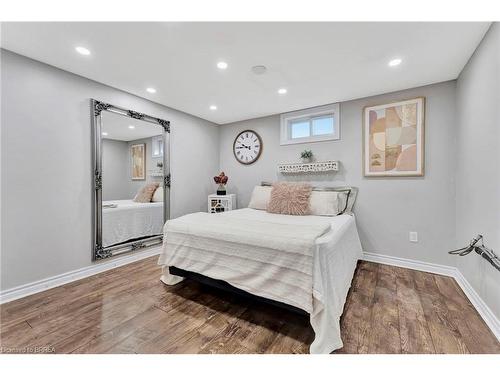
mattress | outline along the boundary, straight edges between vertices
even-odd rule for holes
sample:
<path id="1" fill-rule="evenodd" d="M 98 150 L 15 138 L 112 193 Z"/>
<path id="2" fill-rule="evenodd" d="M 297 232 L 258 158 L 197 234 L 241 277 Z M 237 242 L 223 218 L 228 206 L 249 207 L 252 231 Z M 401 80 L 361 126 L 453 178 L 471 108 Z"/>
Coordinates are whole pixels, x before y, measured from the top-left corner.
<path id="1" fill-rule="evenodd" d="M 266 241 L 271 241 L 257 232 L 254 237 L 261 237 L 258 242 L 248 243 L 246 247 L 241 241 L 233 240 L 221 231 L 220 236 L 214 235 L 204 238 L 204 230 L 198 229 L 196 221 L 189 226 L 181 241 L 175 239 L 176 245 L 169 244 L 169 237 L 180 234 L 167 231 L 169 226 L 165 225 L 163 251 L 158 263 L 163 267 L 162 281 L 167 284 L 175 284 L 183 279 L 168 273 L 168 267 L 173 266 L 227 282 L 236 287 L 256 295 L 292 305 L 307 311 L 310 315 L 311 324 L 316 334 L 310 349 L 311 353 L 328 353 L 343 346 L 340 334 L 340 318 L 358 259 L 362 257 L 362 252 L 354 215 L 341 215 L 334 217 L 278 215 L 247 208 L 218 214 L 222 220 L 266 223 L 294 228 L 298 226 L 319 226 L 327 224 L 327 231 L 315 238 L 310 252 L 311 262 L 311 271 L 308 276 L 305 268 L 290 267 L 297 261 L 289 251 L 276 251 L 278 247 L 270 242 L 267 249 L 265 245 Z M 302 297 L 305 292 L 309 296 L 310 304 Z M 211 220 L 208 215 L 205 220 L 208 226 Z M 272 256 L 264 257 L 267 250 Z"/>
<path id="2" fill-rule="evenodd" d="M 131 200 L 114 200 L 112 201 L 103 201 L 102 218 L 102 241 L 103 247 L 107 247 L 138 238 L 162 234 L 164 221 L 163 216 L 163 202 L 138 203 Z M 103 205 L 116 205 L 116 207 L 108 208 Z"/>

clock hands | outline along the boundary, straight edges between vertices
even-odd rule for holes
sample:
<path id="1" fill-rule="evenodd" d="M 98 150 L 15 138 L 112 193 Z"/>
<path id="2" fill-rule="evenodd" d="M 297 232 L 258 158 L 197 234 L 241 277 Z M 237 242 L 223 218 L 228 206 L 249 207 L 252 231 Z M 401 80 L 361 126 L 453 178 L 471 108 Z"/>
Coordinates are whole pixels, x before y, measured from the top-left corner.
<path id="1" fill-rule="evenodd" d="M 246 148 L 250 150 L 252 149 L 250 148 L 252 147 L 243 145 L 235 148 L 238 149 Z"/>

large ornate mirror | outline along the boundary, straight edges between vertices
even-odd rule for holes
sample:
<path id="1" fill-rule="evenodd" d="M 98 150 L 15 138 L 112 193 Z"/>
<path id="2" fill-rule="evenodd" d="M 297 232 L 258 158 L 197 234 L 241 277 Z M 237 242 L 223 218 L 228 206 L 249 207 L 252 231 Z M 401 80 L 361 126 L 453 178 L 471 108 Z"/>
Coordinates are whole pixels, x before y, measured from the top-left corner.
<path id="1" fill-rule="evenodd" d="M 170 125 L 168 121 L 92 99 L 91 108 L 93 147 L 93 170 L 94 244 L 92 254 L 93 260 L 98 260 L 161 243 L 163 224 L 169 217 L 170 178 L 169 167 L 169 141 Z"/>

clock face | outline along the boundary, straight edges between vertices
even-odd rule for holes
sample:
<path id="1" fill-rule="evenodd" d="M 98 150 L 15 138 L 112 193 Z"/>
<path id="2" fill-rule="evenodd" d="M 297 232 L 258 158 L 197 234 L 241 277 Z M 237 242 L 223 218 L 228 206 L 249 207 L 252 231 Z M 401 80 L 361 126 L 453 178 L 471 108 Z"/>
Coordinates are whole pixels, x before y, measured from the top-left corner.
<path id="1" fill-rule="evenodd" d="M 260 136 L 255 132 L 251 130 L 245 130 L 238 134 L 234 141 L 233 148 L 233 152 L 235 157 L 240 163 L 245 164 L 250 164 L 256 161 L 260 157 L 262 150 L 262 142 Z"/>

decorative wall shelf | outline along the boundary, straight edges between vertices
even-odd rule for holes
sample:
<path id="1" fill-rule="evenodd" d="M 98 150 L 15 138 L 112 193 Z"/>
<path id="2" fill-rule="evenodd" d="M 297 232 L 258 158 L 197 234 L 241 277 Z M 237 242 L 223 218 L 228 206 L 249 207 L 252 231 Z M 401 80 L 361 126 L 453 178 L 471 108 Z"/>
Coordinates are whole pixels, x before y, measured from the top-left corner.
<path id="1" fill-rule="evenodd" d="M 163 171 L 150 171 L 150 176 L 153 177 L 162 177 L 164 176 Z"/>
<path id="2" fill-rule="evenodd" d="M 303 163 L 282 163 L 278 165 L 278 169 L 280 173 L 287 173 L 291 174 L 296 173 L 312 173 L 323 172 L 338 171 L 339 167 L 339 161 L 323 161 L 325 162 Z"/>

